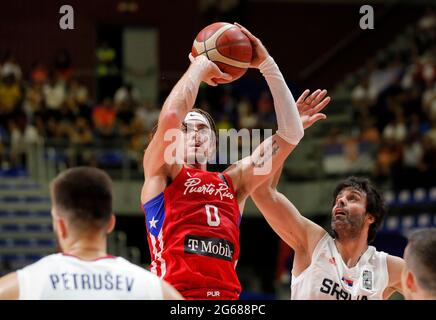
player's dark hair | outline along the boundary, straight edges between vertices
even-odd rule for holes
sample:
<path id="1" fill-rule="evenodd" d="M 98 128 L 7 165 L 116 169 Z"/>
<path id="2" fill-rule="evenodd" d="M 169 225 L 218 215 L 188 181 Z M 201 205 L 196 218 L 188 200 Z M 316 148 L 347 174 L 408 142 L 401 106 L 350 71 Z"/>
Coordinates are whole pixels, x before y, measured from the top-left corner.
<path id="1" fill-rule="evenodd" d="M 348 188 L 352 188 L 365 193 L 367 201 L 366 208 L 366 212 L 370 214 L 374 217 L 374 222 L 369 226 L 367 242 L 370 243 L 375 239 L 376 234 L 382 223 L 387 211 L 385 205 L 384 201 L 381 195 L 377 190 L 371 183 L 368 178 L 350 177 L 338 184 L 334 191 L 333 196 L 333 202 L 332 206 L 334 206 L 336 199 L 338 195 L 343 189 Z"/>
<path id="2" fill-rule="evenodd" d="M 425 228 L 413 232 L 409 237 L 406 263 L 416 278 L 419 286 L 432 295 L 436 295 L 436 228 Z"/>
<path id="3" fill-rule="evenodd" d="M 67 170 L 59 174 L 53 181 L 51 185 L 52 201 L 60 211 L 72 224 L 82 230 L 90 228 L 99 229 L 106 225 L 109 221 L 112 214 L 112 183 L 110 178 L 107 173 L 99 169 L 91 167 L 75 167 Z"/>

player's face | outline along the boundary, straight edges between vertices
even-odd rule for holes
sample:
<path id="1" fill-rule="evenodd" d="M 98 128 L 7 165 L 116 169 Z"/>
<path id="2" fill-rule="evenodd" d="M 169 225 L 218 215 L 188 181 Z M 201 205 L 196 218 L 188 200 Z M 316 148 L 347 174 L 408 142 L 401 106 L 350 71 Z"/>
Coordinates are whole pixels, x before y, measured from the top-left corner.
<path id="1" fill-rule="evenodd" d="M 185 146 L 184 151 L 185 162 L 189 164 L 200 163 L 205 164 L 207 160 L 210 153 L 211 145 L 212 131 L 206 124 L 201 121 L 195 120 L 190 120 L 182 125 L 182 131 L 184 135 L 184 140 Z"/>
<path id="2" fill-rule="evenodd" d="M 331 227 L 340 236 L 341 234 L 349 236 L 358 235 L 363 229 L 367 219 L 371 216 L 366 211 L 366 201 L 367 203 L 366 194 L 362 191 L 358 190 L 351 187 L 347 187 L 340 191 L 335 200 L 335 203 L 332 209 L 332 216 Z"/>

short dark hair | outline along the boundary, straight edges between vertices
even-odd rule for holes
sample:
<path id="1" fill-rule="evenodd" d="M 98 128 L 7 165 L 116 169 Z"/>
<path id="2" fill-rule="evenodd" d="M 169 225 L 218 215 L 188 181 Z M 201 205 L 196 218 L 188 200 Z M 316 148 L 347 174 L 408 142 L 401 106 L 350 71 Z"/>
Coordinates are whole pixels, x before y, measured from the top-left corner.
<path id="1" fill-rule="evenodd" d="M 436 296 L 436 228 L 426 228 L 414 231 L 409 237 L 406 263 L 415 276 L 420 287 L 421 287 L 429 293 Z"/>
<path id="2" fill-rule="evenodd" d="M 61 214 L 65 215 L 67 219 L 71 222 L 73 226 L 81 230 L 90 229 L 100 229 L 108 223 L 112 214 L 112 182 L 107 173 L 97 168 L 89 167 L 75 167 L 67 170 L 59 174 L 53 181 L 51 185 L 52 199 L 54 205 L 61 210 Z"/>
<path id="3" fill-rule="evenodd" d="M 337 195 L 345 188 L 352 188 L 364 192 L 366 195 L 367 202 L 366 207 L 366 212 L 370 214 L 374 217 L 374 222 L 369 226 L 367 242 L 368 243 L 372 242 L 375 238 L 376 234 L 382 223 L 387 211 L 385 205 L 383 198 L 376 188 L 372 185 L 369 179 L 365 178 L 356 177 L 352 176 L 338 184 L 334 191 L 333 196 L 333 207 L 336 200 Z"/>

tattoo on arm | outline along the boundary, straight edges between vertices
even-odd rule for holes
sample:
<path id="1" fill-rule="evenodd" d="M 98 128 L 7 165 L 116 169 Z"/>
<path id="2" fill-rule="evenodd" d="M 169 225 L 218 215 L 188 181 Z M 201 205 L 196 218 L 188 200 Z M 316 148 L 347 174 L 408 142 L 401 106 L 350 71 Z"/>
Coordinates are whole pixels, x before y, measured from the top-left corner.
<path id="1" fill-rule="evenodd" d="M 261 150 L 259 155 L 256 159 L 252 159 L 251 165 L 256 168 L 260 168 L 264 166 L 265 162 L 269 161 L 273 156 L 277 154 L 280 148 L 280 146 L 278 145 L 276 140 L 273 140 L 272 143 L 268 144 L 264 146 L 264 150 Z"/>

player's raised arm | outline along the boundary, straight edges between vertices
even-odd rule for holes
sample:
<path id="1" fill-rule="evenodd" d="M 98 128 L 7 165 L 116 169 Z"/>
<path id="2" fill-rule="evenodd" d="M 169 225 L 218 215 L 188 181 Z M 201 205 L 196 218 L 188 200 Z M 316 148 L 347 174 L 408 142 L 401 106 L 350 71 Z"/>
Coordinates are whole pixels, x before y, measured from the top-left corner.
<path id="1" fill-rule="evenodd" d="M 279 168 L 272 177 L 250 194 L 254 202 L 272 228 L 280 237 L 284 241 L 298 253 L 307 253 L 309 257 L 316 244 L 326 231 L 322 228 L 308 219 L 301 215 L 297 208 L 281 193 L 276 189 L 283 168 Z"/>
<path id="2" fill-rule="evenodd" d="M 253 49 L 253 58 L 251 63 L 251 67 L 258 68 L 265 78 L 272 93 L 278 128 L 276 134 L 264 140 L 256 149 L 251 156 L 247 157 L 228 169 L 228 172 L 232 177 L 241 193 L 247 194 L 251 193 L 258 186 L 272 176 L 299 142 L 304 135 L 303 120 L 300 116 L 298 107 L 277 65 L 271 56 L 270 56 L 260 40 L 255 37 L 246 29 L 238 25 L 251 41 Z M 329 97 L 325 98 L 326 91 L 317 90 L 307 98 L 308 92 L 305 92 L 306 96 L 301 97 L 303 101 L 307 100 L 308 102 L 303 111 L 307 120 L 312 123 L 326 117 L 318 112 L 327 105 L 329 101 Z"/>
<path id="3" fill-rule="evenodd" d="M 274 231 L 291 247 L 296 251 L 303 250 L 310 253 L 314 246 L 325 231 L 320 227 L 301 215 L 296 207 L 281 193 L 277 189 L 283 167 L 282 165 L 272 176 L 250 194 L 254 202 Z M 326 97 L 326 90 L 317 90 L 310 94 L 310 90 L 305 90 L 296 102 L 298 110 L 304 129 L 308 128 L 318 121 L 326 118 L 326 115 L 320 112 L 330 101 L 330 97 Z"/>
<path id="4" fill-rule="evenodd" d="M 145 179 L 156 174 L 165 163 L 164 156 L 165 150 L 172 141 L 169 139 L 165 140 L 165 134 L 172 129 L 179 129 L 185 116 L 192 108 L 198 93 L 199 87 L 202 81 L 214 86 L 217 85 L 216 81 L 220 79 L 230 80 L 231 76 L 221 72 L 218 67 L 204 56 L 197 56 L 192 62 L 188 69 L 172 90 L 170 94 L 167 98 L 162 108 L 159 118 L 156 132 L 153 137 L 144 154 L 143 161 L 144 173 Z"/>

